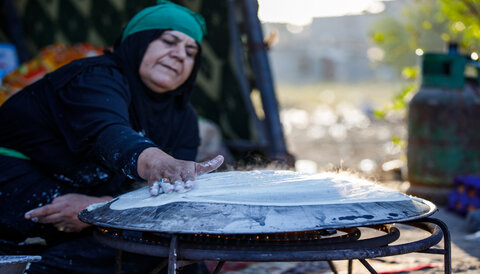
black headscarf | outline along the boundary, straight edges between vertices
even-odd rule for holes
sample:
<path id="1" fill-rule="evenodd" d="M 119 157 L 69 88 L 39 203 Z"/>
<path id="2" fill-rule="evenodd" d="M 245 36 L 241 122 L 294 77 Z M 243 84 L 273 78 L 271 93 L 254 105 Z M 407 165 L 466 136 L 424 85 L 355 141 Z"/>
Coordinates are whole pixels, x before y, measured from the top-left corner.
<path id="1" fill-rule="evenodd" d="M 161 147 L 163 147 L 167 141 L 175 137 L 176 133 L 171 132 L 169 136 L 162 136 L 162 138 L 158 138 L 158 133 L 163 131 L 172 124 L 182 123 L 184 118 L 182 109 L 186 108 L 192 91 L 194 82 L 200 66 L 201 56 L 201 47 L 197 44 L 199 50 L 195 58 L 194 66 L 190 75 L 185 82 L 181 86 L 174 90 L 163 93 L 156 93 L 150 90 L 143 82 L 140 77 L 139 72 L 140 65 L 147 48 L 151 42 L 159 38 L 165 30 L 147 30 L 138 32 L 128 36 L 124 41 L 120 43 L 120 38 L 115 44 L 112 52 L 107 52 L 106 55 L 114 59 L 120 67 L 126 77 L 127 77 L 132 96 L 132 103 L 130 106 L 130 118 L 133 128 L 143 133 L 155 143 Z"/>

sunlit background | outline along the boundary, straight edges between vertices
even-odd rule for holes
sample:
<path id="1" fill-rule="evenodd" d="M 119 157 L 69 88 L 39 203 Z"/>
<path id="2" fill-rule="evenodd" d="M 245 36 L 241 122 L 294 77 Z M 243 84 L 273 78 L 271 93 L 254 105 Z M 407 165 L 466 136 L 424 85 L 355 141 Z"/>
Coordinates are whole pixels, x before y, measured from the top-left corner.
<path id="1" fill-rule="evenodd" d="M 368 0 L 339 0 L 335 1 L 319 0 L 259 0 L 259 18 L 263 25 L 266 42 L 270 44 L 269 56 L 278 98 L 281 106 L 281 117 L 290 151 L 297 156 L 297 169 L 304 171 L 316 171 L 334 169 L 345 169 L 381 177 L 392 177 L 399 173 L 403 165 L 401 140 L 405 137 L 406 131 L 403 122 L 403 113 L 391 112 L 382 121 L 375 118 L 375 111 L 384 107 L 402 87 L 402 77 L 394 67 L 384 64 L 385 50 L 373 43 L 371 36 L 376 22 L 386 17 L 400 17 L 403 8 L 412 2 L 405 0 L 390 1 Z"/>
<path id="2" fill-rule="evenodd" d="M 346 171 L 403 191 L 408 188 L 407 163 L 407 110 L 410 100 L 419 89 L 421 81 L 420 61 L 428 52 L 446 53 L 450 45 L 457 44 L 461 54 L 475 60 L 479 60 L 480 37 L 480 0 L 257 0 L 259 5 L 258 16 L 261 22 L 280 111 L 280 116 L 288 150 L 295 158 L 295 170 L 305 172 Z M 60 56 L 77 57 L 103 53 L 100 47 L 111 45 L 119 34 L 123 20 L 127 20 L 134 10 L 132 6 L 144 6 L 157 1 L 95 0 L 17 0 L 1 2 L 17 4 L 24 21 L 24 28 L 35 49 L 47 48 L 38 59 L 27 58 L 31 64 L 18 70 L 17 80 L 9 83 L 24 85 L 28 74 L 30 82 L 64 62 Z M 248 1 L 202 0 L 174 0 L 186 4 L 195 10 L 208 10 L 204 15 L 211 27 L 202 51 L 204 59 L 202 70 L 197 80 L 200 93 L 197 112 L 204 111 L 201 127 L 209 146 L 206 157 L 226 152 L 223 140 L 239 141 L 241 151 L 248 149 L 235 128 L 237 122 L 242 132 L 247 127 L 256 128 L 251 137 L 262 139 L 254 133 L 263 132 L 244 113 L 239 91 L 252 84 L 251 98 L 260 119 L 275 113 L 265 113 L 262 107 L 258 83 L 251 66 L 245 66 L 246 81 L 235 81 L 233 72 L 241 67 L 235 58 L 243 55 L 232 47 L 227 27 L 232 27 L 226 3 L 244 3 Z M 460 244 L 465 249 L 452 249 L 454 273 L 479 273 L 480 264 L 478 243 L 480 235 L 462 240 L 459 227 L 455 227 L 451 243 Z M 393 256 L 391 263 L 383 259 L 375 262 L 389 264 L 383 272 L 392 272 L 392 265 L 410 266 L 432 268 L 421 273 L 437 273 L 442 272 L 441 257 L 430 260 L 425 256 L 438 254 L 425 254 L 406 257 Z M 303 262 L 291 266 L 295 273 L 308 273 L 309 264 Z M 264 49 L 256 44 L 252 45 L 244 44 L 246 58 L 254 51 Z M 63 42 L 76 43 L 86 41 L 93 44 L 67 48 Z M 465 115 L 451 123 L 470 125 L 464 120 L 477 118 Z M 237 30 L 245 31 L 245 16 L 235 18 L 242 23 Z M 10 95 L 0 90 L 0 104 Z M 272 273 L 254 269 L 242 273 Z M 452 137 L 453 143 L 471 144 Z M 280 271 L 275 264 L 273 272 L 292 273 Z M 60 54 L 66 47 L 71 54 Z M 7 36 L 0 32 L 0 42 Z M 434 140 L 445 147 L 450 145 Z M 477 82 L 475 92 L 480 93 Z M 474 154 L 464 153 L 472 159 Z M 242 7 L 237 6 L 239 16 Z M 271 168 L 280 168 L 273 163 Z M 469 112 L 462 109 L 462 115 Z M 240 41 L 248 43 L 248 38 Z"/>
<path id="3" fill-rule="evenodd" d="M 298 0 L 294 1 L 288 0 L 258 0 L 259 6 L 259 17 L 263 22 L 278 23 L 288 23 L 293 25 L 302 26 L 310 24 L 315 17 L 327 17 L 351 15 L 366 13 L 377 13 L 382 12 L 385 8 L 384 1 L 374 0 L 338 0 L 334 1 L 326 0 Z"/>
<path id="4" fill-rule="evenodd" d="M 449 227 L 462 226 L 454 234 L 452 245 L 459 247 L 452 255 L 455 273 L 478 273 L 479 269 L 477 249 L 468 244 L 478 244 L 480 237 L 480 208 L 469 205 L 470 198 L 452 199 L 459 192 L 464 192 L 464 186 L 455 179 L 455 185 L 460 191 L 441 192 L 441 186 L 453 187 L 452 175 L 470 174 L 462 178 L 475 178 L 475 188 L 478 188 L 478 168 L 465 172 L 464 168 L 474 162 L 470 159 L 461 160 L 473 150 L 474 136 L 478 135 L 469 123 L 475 123 L 479 105 L 474 103 L 479 98 L 478 78 L 480 74 L 479 56 L 480 42 L 480 0 L 394 0 L 390 1 L 366 0 L 258 0 L 260 18 L 269 48 L 269 55 L 281 111 L 280 115 L 289 149 L 297 158 L 295 167 L 299 171 L 313 172 L 344 170 L 367 177 L 380 183 L 414 195 L 430 199 L 438 205 L 444 203 L 448 194 L 451 209 L 459 212 L 464 204 L 468 208 L 467 223 L 460 218 L 450 222 Z M 468 87 L 451 89 L 438 83 L 440 87 L 422 86 L 421 61 L 429 53 L 435 53 L 439 56 L 462 59 L 459 55 L 466 57 L 465 77 L 470 77 Z M 422 178 L 422 191 L 417 192 L 414 177 Z M 421 260 L 434 261 L 421 256 L 412 256 L 409 261 Z M 416 122 L 408 121 L 407 116 L 420 118 Z M 465 236 L 458 235 L 468 231 L 477 233 Z M 409 108 L 414 97 L 417 108 Z M 410 152 L 407 157 L 407 141 L 410 141 Z M 460 124 L 466 125 L 460 131 L 455 127 Z M 447 165 L 437 164 L 442 161 L 452 161 Z M 463 116 L 451 115 L 460 110 Z M 435 273 L 442 271 L 438 269 L 424 272 Z M 441 142 L 438 136 L 439 131 L 450 133 L 442 133 Z M 451 149 L 459 153 L 443 153 Z M 470 88 L 476 95 L 469 97 Z M 415 168 L 408 171 L 407 163 Z M 472 141 L 458 143 L 459 139 Z M 465 161 L 454 168 L 456 162 Z M 436 171 L 429 173 L 431 167 Z"/>

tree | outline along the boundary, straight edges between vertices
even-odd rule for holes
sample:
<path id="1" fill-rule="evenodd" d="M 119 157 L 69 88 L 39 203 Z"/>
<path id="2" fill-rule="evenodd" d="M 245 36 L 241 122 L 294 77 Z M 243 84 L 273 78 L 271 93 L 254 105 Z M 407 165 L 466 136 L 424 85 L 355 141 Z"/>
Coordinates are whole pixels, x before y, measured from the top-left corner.
<path id="1" fill-rule="evenodd" d="M 404 112 L 409 100 L 418 89 L 418 77 L 419 73 L 418 56 L 425 52 L 446 52 L 446 45 L 453 42 L 458 43 L 460 52 L 468 55 L 479 50 L 480 44 L 480 0 L 414 0 L 407 3 L 400 16 L 382 18 L 373 25 L 370 35 L 373 42 L 385 51 L 385 58 L 379 62 L 390 65 L 397 69 L 404 78 L 412 81 L 395 96 L 383 109 L 375 111 L 378 117 L 383 117 L 393 110 L 400 110 Z"/>
<path id="2" fill-rule="evenodd" d="M 478 51 L 480 44 L 480 0 L 439 0 L 439 4 L 441 8 L 441 13 L 445 16 L 448 29 L 448 38 L 454 41 L 458 41 L 461 48 L 465 53 L 474 52 Z"/>
<path id="3" fill-rule="evenodd" d="M 415 66 L 418 59 L 416 55 L 426 52 L 445 52 L 447 43 L 453 42 L 458 43 L 460 52 L 467 54 L 477 51 L 480 46 L 480 0 L 414 0 L 407 3 L 400 16 L 392 17 L 385 17 L 376 22 L 373 26 L 370 35 L 373 42 L 385 51 L 385 57 L 383 63 L 391 65 L 400 71 L 405 67 Z"/>
<path id="4" fill-rule="evenodd" d="M 433 51 L 438 52 L 444 50 L 446 43 L 450 36 L 445 35 L 448 29 L 446 16 L 441 11 L 442 9 L 438 0 L 419 0 L 415 1 L 409 1 L 399 16 L 393 16 L 383 17 L 374 24 L 370 33 L 371 40 L 385 52 L 385 57 L 381 62 L 392 66 L 401 72 L 404 67 L 416 66 L 418 60 L 416 50 L 420 49 L 424 51 Z"/>

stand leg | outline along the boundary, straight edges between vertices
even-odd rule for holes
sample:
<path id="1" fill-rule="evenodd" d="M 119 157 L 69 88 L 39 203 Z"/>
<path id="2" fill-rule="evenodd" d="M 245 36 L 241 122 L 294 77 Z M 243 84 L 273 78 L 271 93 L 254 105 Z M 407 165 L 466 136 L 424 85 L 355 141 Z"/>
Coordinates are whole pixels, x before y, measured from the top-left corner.
<path id="1" fill-rule="evenodd" d="M 216 267 L 213 272 L 213 274 L 219 274 L 225 262 L 226 261 L 219 261 Z"/>
<path id="2" fill-rule="evenodd" d="M 338 271 L 337 271 L 335 266 L 333 262 L 334 261 L 329 260 L 327 261 L 331 270 L 334 274 L 338 274 Z"/>
<path id="3" fill-rule="evenodd" d="M 450 234 L 448 228 L 444 222 L 438 219 L 432 218 L 426 218 L 426 221 L 429 222 L 433 223 L 439 226 L 443 233 L 444 249 L 444 273 L 447 274 L 451 274 L 451 239 Z"/>
<path id="4" fill-rule="evenodd" d="M 168 264 L 168 274 L 176 274 L 177 264 L 177 235 L 173 234 L 172 237 L 170 244 Z"/>
<path id="5" fill-rule="evenodd" d="M 359 261 L 371 272 L 369 273 L 376 274 L 377 274 L 376 270 L 364 259 L 359 259 Z"/>
<path id="6" fill-rule="evenodd" d="M 122 263 L 122 250 L 119 249 L 117 253 L 116 260 L 116 273 L 120 274 L 121 273 Z"/>

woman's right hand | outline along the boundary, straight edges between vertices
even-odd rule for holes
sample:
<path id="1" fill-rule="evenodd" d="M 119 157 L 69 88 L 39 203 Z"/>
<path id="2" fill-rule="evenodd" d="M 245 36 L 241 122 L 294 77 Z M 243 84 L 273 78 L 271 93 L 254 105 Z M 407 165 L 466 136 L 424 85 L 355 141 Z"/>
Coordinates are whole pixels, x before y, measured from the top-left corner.
<path id="1" fill-rule="evenodd" d="M 155 182 L 166 179 L 172 184 L 177 181 L 181 181 L 183 182 L 195 180 L 196 176 L 215 170 L 222 165 L 224 158 L 223 156 L 219 155 L 212 159 L 201 163 L 190 161 L 179 160 L 174 158 L 156 147 L 150 147 L 141 152 L 138 158 L 137 165 L 137 170 L 140 177 L 148 181 L 149 185 L 152 186 Z"/>

